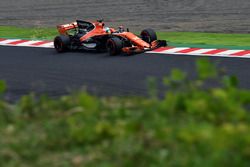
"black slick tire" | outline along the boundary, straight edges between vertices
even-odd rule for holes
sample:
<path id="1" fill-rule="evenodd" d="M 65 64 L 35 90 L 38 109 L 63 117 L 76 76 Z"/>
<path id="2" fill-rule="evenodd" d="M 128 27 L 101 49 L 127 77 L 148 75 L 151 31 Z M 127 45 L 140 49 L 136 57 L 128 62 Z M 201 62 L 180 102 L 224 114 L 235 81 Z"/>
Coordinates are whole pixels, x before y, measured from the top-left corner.
<path id="1" fill-rule="evenodd" d="M 142 31 L 140 35 L 141 35 L 142 40 L 144 40 L 146 42 L 150 44 L 154 41 L 157 40 L 157 36 L 155 31 L 154 30 L 149 28 L 150 29 L 146 29 Z"/>
<path id="2" fill-rule="evenodd" d="M 66 52 L 68 50 L 70 43 L 70 38 L 67 36 L 61 35 L 56 37 L 55 36 L 54 42 L 54 46 L 57 52 L 60 53 Z"/>
<path id="3" fill-rule="evenodd" d="M 122 50 L 123 46 L 123 44 L 122 40 L 116 37 L 113 37 L 107 40 L 107 42 L 106 47 L 107 45 L 107 50 L 110 56 L 114 56 L 120 54 Z"/>

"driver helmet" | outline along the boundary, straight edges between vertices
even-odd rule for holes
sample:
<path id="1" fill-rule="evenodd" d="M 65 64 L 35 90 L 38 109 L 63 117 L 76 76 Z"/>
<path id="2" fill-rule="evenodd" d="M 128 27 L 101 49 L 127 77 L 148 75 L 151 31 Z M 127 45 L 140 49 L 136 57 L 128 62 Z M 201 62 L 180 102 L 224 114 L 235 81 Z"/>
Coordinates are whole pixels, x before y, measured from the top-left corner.
<path id="1" fill-rule="evenodd" d="M 111 29 L 109 27 L 105 27 L 105 32 L 109 34 L 111 34 Z"/>

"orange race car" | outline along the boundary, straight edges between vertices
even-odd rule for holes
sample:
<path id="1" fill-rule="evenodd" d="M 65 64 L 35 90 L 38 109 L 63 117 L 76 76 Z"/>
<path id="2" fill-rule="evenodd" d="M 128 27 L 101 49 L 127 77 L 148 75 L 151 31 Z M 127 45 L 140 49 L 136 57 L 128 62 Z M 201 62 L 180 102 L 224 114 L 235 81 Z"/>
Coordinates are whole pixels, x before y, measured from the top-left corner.
<path id="1" fill-rule="evenodd" d="M 76 50 L 81 49 L 86 50 L 107 51 L 111 55 L 117 55 L 123 52 L 128 54 L 139 53 L 156 49 L 163 46 L 167 46 L 167 42 L 164 40 L 157 40 L 157 36 L 154 30 L 150 29 L 146 29 L 141 32 L 140 37 L 132 33 L 120 26 L 117 30 L 113 28 L 105 27 L 103 20 L 98 20 L 95 22 L 91 22 L 78 20 L 70 24 L 61 25 L 57 26 L 60 35 L 54 38 L 54 46 L 56 50 L 60 53 L 69 50 Z"/>

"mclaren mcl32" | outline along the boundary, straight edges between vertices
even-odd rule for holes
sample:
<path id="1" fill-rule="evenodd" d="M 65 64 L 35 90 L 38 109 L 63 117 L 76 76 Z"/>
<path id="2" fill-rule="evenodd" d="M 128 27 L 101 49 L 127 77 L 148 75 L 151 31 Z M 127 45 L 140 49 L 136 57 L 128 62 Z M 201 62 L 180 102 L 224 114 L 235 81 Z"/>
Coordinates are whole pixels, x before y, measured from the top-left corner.
<path id="1" fill-rule="evenodd" d="M 153 50 L 167 45 L 167 42 L 164 40 L 157 40 L 157 35 L 153 29 L 147 29 L 143 30 L 139 36 L 138 36 L 133 33 L 129 32 L 129 29 L 125 30 L 122 25 L 116 29 L 105 26 L 103 20 L 98 20 L 93 22 L 78 20 L 77 21 L 69 24 L 61 25 L 57 26 L 58 31 L 60 35 L 56 36 L 54 40 L 54 46 L 56 50 L 60 53 L 72 50 L 93 50 L 103 52 L 107 52 L 111 55 L 117 55 L 121 53 L 125 53 L 129 55 L 131 54 L 140 53 Z"/>

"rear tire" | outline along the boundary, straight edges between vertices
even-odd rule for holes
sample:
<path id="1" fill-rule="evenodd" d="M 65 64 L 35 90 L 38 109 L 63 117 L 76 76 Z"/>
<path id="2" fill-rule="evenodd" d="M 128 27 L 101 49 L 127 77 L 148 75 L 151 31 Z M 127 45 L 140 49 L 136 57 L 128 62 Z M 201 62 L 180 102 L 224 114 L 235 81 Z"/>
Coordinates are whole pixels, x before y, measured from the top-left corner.
<path id="1" fill-rule="evenodd" d="M 108 52 L 110 56 L 114 56 L 120 54 L 122 50 L 123 46 L 123 44 L 122 40 L 116 37 L 114 37 L 107 40 L 107 46 L 106 44 Z"/>
<path id="2" fill-rule="evenodd" d="M 70 40 L 69 36 L 60 35 L 60 36 L 55 37 L 54 42 L 54 46 L 57 52 L 60 53 L 66 52 L 68 49 L 70 44 Z"/>
<path id="3" fill-rule="evenodd" d="M 143 40 L 148 43 L 150 44 L 154 41 L 157 40 L 157 36 L 155 31 L 154 30 L 149 28 L 150 29 L 146 29 L 141 32 L 141 36 L 142 40 Z"/>

